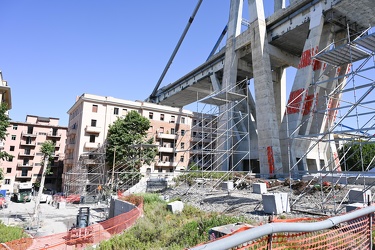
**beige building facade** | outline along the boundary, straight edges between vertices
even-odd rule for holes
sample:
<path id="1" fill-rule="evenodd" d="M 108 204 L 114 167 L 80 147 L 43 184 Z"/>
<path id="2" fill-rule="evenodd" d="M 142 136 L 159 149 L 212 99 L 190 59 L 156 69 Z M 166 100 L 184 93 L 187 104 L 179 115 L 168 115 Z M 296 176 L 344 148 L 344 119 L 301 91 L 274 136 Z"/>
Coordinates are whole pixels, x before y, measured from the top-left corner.
<path id="1" fill-rule="evenodd" d="M 150 120 L 150 128 L 148 132 L 148 138 L 154 138 L 154 142 L 158 150 L 158 154 L 154 162 L 149 166 L 144 166 L 140 171 L 149 172 L 173 172 L 176 170 L 184 170 L 188 168 L 189 162 L 189 149 L 191 138 L 191 127 L 193 112 L 179 108 L 176 108 L 139 101 L 131 101 L 108 97 L 89 94 L 84 94 L 79 96 L 74 104 L 68 111 L 69 119 L 66 150 L 65 153 L 64 172 L 68 172 L 77 166 L 80 155 L 102 147 L 105 142 L 107 135 L 109 126 L 119 118 L 125 117 L 130 110 L 134 110 Z"/>
<path id="2" fill-rule="evenodd" d="M 41 145 L 48 140 L 55 142 L 55 147 L 54 160 L 51 164 L 51 173 L 46 175 L 45 184 L 45 188 L 57 191 L 61 191 L 64 153 L 65 145 L 66 141 L 67 127 L 59 126 L 59 118 L 44 117 L 27 115 L 25 122 L 19 122 L 11 121 L 7 131 L 7 136 L 4 142 L 4 150 L 14 156 L 12 160 L 6 161 L 1 161 L 1 165 L 4 175 L 2 182 L 1 189 L 6 189 L 8 194 L 13 192 L 14 183 L 30 182 L 34 184 L 41 181 L 43 155 L 41 152 Z"/>

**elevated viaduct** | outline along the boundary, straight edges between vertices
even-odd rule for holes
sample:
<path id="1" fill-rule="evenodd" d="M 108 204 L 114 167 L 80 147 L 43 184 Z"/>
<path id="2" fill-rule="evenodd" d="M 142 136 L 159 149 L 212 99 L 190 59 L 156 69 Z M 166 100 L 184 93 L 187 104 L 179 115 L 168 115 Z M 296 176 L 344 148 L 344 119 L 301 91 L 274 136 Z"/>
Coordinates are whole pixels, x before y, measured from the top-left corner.
<path id="1" fill-rule="evenodd" d="M 283 0 L 274 0 L 274 13 L 266 19 L 264 12 L 264 0 L 231 0 L 225 47 L 211 56 L 208 60 L 176 81 L 161 88 L 156 86 L 148 101 L 176 107 L 181 107 L 197 101 L 218 106 L 220 111 L 217 127 L 224 127 L 232 133 L 218 133 L 215 139 L 218 152 L 222 152 L 214 168 L 227 171 L 234 168 L 238 170 L 252 168 L 265 175 L 286 175 L 293 173 L 308 171 L 320 171 L 324 169 L 339 171 L 341 167 L 337 154 L 337 148 L 330 134 L 347 118 L 353 115 L 353 110 L 362 104 L 370 107 L 366 114 L 374 112 L 373 100 L 367 98 L 375 86 L 372 81 L 363 85 L 364 92 L 342 110 L 345 115 L 337 116 L 343 106 L 340 101 L 344 92 L 354 91 L 347 87 L 347 82 L 353 72 L 353 63 L 372 57 L 375 50 L 375 38 L 370 32 L 375 23 L 375 2 L 368 0 L 291 0 L 288 7 Z M 286 83 L 286 70 L 289 66 L 296 68 L 296 74 L 293 82 Z M 248 5 L 249 17 L 244 31 L 242 15 L 244 4 Z M 238 95 L 246 95 L 246 102 L 240 104 Z M 360 126 L 359 130 L 372 130 L 374 126 L 366 127 Z M 254 84 L 254 93 L 250 93 L 248 84 Z M 246 118 L 240 120 L 236 114 L 247 114 Z M 237 150 L 246 153 L 224 155 Z M 291 86 L 291 93 L 286 93 L 286 84 Z M 246 133 L 244 137 L 238 136 L 239 131 Z"/>

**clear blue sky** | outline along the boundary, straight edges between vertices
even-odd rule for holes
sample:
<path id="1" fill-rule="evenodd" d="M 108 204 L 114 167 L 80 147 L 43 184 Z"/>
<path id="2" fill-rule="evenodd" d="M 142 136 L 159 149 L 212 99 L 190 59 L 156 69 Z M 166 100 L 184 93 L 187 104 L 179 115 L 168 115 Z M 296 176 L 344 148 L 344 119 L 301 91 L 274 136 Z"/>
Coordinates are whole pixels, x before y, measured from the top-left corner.
<path id="1" fill-rule="evenodd" d="M 12 91 L 12 109 L 9 116 L 15 121 L 25 121 L 26 114 L 60 118 L 60 125 L 67 126 L 68 122 L 67 110 L 74 104 L 76 96 L 87 93 L 130 100 L 144 100 L 151 93 L 165 66 L 197 3 L 196 0 L 133 1 L 117 0 L 68 0 L 60 1 L 42 0 L 34 1 L 19 0 L 15 1 L 2 1 L 0 20 L 0 68 Z M 174 61 L 161 86 L 176 80 L 205 61 L 227 21 L 229 12 L 229 0 L 204 0 L 202 5 Z"/>

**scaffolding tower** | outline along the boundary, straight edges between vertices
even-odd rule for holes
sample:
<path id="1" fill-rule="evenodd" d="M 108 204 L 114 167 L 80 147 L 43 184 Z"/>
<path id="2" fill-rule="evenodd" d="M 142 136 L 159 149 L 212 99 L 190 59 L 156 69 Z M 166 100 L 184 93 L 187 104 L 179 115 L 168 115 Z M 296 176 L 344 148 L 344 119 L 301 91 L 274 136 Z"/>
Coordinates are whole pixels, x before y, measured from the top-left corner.
<path id="1" fill-rule="evenodd" d="M 80 155 L 79 160 L 75 167 L 70 170 L 64 174 L 64 193 L 67 195 L 73 194 L 88 195 L 92 195 L 100 193 L 101 189 L 106 185 L 108 181 L 108 177 L 106 169 L 105 158 L 106 158 L 105 151 L 105 143 L 102 146 L 93 151 L 84 153 Z"/>
<path id="2" fill-rule="evenodd" d="M 350 35 L 338 47 L 333 43 L 315 55 L 314 59 L 324 65 L 326 71 L 335 71 L 334 77 L 328 77 L 320 76 L 317 80 L 313 79 L 310 88 L 314 89 L 314 93 L 324 93 L 324 97 L 316 95 L 312 98 L 305 98 L 304 104 L 299 107 L 313 106 L 313 110 L 307 118 L 302 120 L 295 131 L 289 131 L 289 141 L 302 141 L 310 145 L 304 155 L 289 167 L 290 178 L 295 177 L 309 176 L 309 186 L 317 182 L 322 187 L 324 181 L 332 182 L 331 188 L 327 193 L 322 190 L 321 201 L 315 208 L 336 214 L 343 209 L 342 205 L 347 198 L 347 193 L 342 200 L 336 200 L 338 190 L 334 188 L 338 185 L 362 184 L 364 193 L 375 184 L 375 175 L 368 171 L 375 166 L 375 151 L 366 152 L 371 160 L 369 164 L 365 165 L 363 159 L 365 153 L 362 149 L 364 145 L 375 142 L 375 101 L 374 94 L 375 82 L 373 78 L 375 66 L 374 58 L 375 50 L 375 33 L 370 33 L 370 28 L 360 34 Z M 323 129 L 314 134 L 300 134 L 299 129 L 309 124 L 313 125 L 320 121 L 323 125 Z M 311 169 L 308 165 L 308 156 L 313 152 L 319 156 L 327 156 L 325 161 L 320 160 L 321 165 L 316 169 Z M 357 153 L 361 156 L 356 165 L 350 166 L 346 163 Z M 359 152 L 350 153 L 351 147 L 357 143 Z M 291 202 L 291 205 L 296 205 L 305 192 L 302 192 L 298 198 Z M 326 87 L 328 82 L 336 83 L 330 88 Z M 296 108 L 295 104 L 287 106 L 287 108 Z M 307 95 L 307 90 L 299 95 Z M 354 169 L 360 169 L 360 171 L 351 171 Z M 346 72 L 339 72 L 345 68 Z M 293 163 L 292 159 L 288 162 Z"/>

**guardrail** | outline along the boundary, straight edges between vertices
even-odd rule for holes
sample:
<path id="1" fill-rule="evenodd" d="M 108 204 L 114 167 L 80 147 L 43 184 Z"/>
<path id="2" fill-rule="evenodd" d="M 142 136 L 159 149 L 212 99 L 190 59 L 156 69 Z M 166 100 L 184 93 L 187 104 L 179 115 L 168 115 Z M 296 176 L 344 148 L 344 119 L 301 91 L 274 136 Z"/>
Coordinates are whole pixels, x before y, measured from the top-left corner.
<path id="1" fill-rule="evenodd" d="M 332 217 L 323 221 L 307 223 L 271 223 L 261 226 L 240 232 L 191 248 L 191 250 L 208 250 L 233 249 L 272 249 L 372 249 L 372 232 L 373 228 L 372 223 L 373 215 L 375 211 L 375 206 L 369 206 L 340 216 Z"/>

